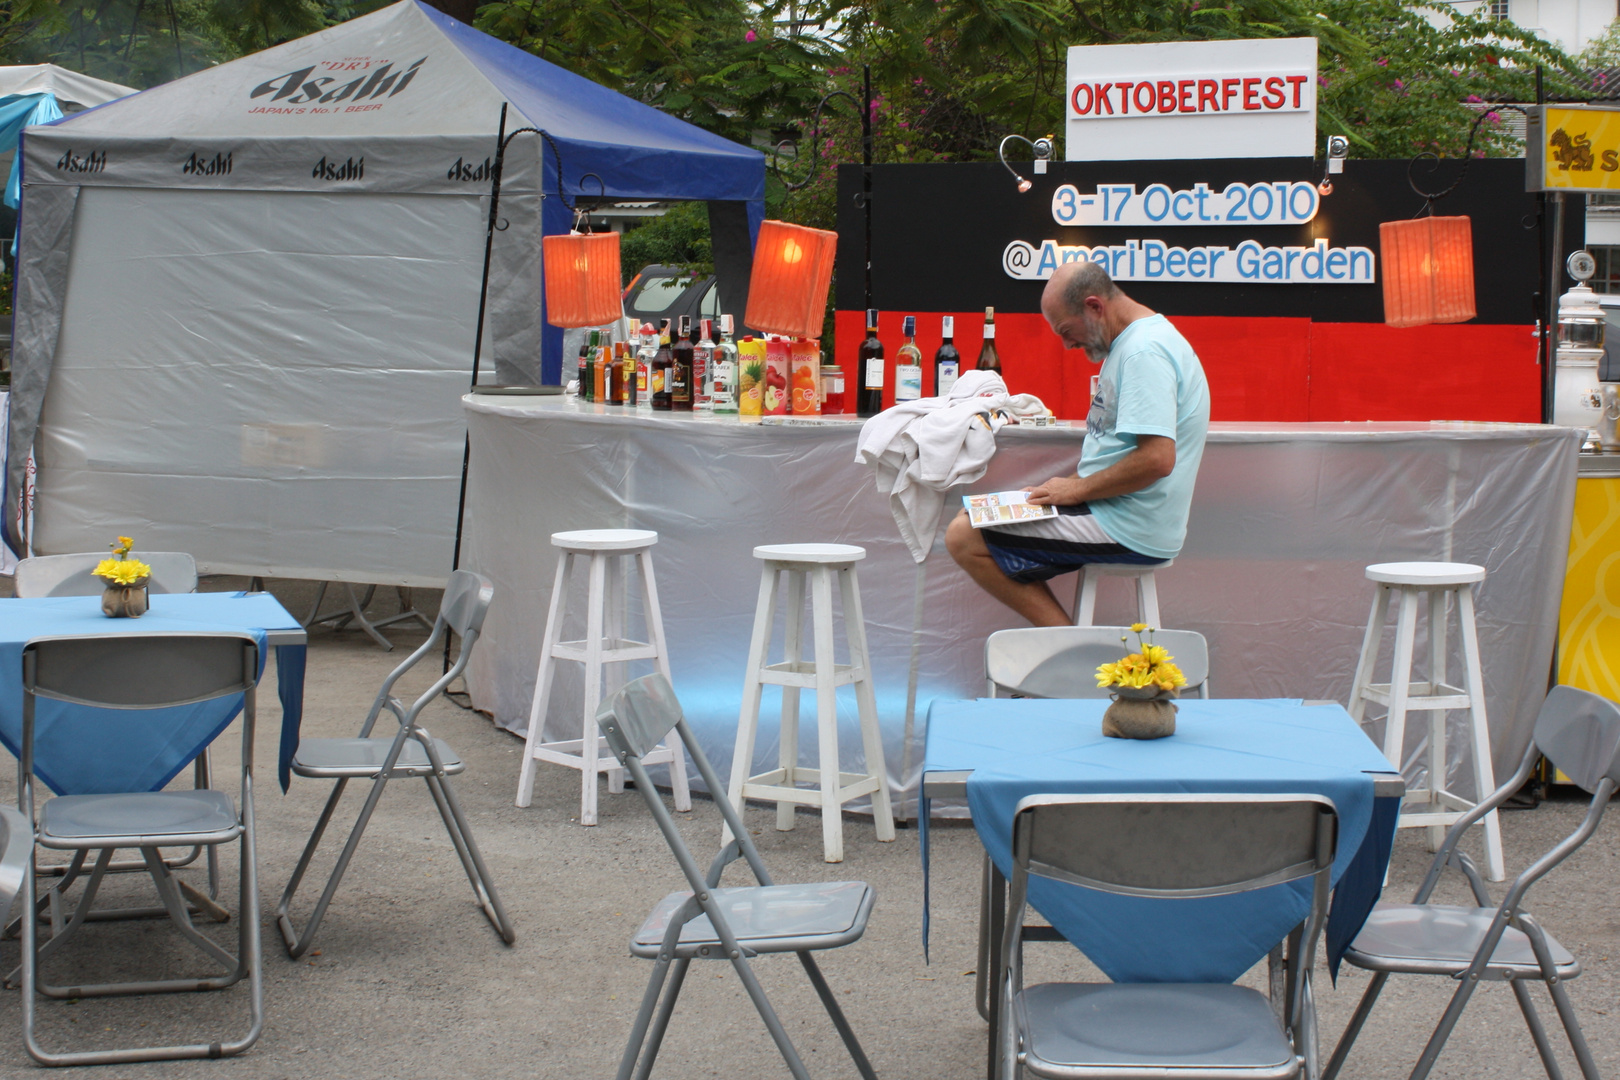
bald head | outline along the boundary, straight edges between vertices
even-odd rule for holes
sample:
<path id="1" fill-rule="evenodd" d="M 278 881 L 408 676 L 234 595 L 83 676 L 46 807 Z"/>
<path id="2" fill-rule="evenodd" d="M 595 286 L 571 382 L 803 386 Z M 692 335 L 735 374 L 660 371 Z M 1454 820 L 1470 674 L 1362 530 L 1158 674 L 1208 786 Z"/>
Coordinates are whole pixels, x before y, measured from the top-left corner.
<path id="1" fill-rule="evenodd" d="M 1096 296 L 1108 301 L 1123 294 L 1100 264 L 1089 261 L 1076 261 L 1062 264 L 1054 272 L 1044 289 L 1041 306 L 1044 314 L 1051 311 L 1067 314 L 1077 314 L 1085 305 L 1086 297 Z"/>
<path id="2" fill-rule="evenodd" d="M 1044 288 L 1041 304 L 1042 314 L 1067 348 L 1083 348 L 1094 362 L 1101 363 L 1106 356 L 1113 340 L 1131 321 L 1153 314 L 1151 310 L 1134 301 L 1117 287 L 1101 265 L 1087 261 L 1064 263 L 1056 269 Z"/>

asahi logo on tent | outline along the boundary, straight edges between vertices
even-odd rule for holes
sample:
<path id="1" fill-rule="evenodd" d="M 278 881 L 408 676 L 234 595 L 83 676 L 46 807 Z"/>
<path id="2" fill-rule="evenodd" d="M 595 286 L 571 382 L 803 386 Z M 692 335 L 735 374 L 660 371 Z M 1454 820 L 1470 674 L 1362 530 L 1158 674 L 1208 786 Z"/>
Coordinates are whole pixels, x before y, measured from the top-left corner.
<path id="1" fill-rule="evenodd" d="M 71 173 L 98 173 L 105 170 L 107 159 L 106 152 L 91 152 L 84 156 L 77 156 L 70 147 L 57 161 L 55 167 L 60 171 Z"/>
<path id="2" fill-rule="evenodd" d="M 459 157 L 447 172 L 447 180 L 466 182 L 478 182 L 490 179 L 492 175 L 492 168 L 490 160 L 487 156 L 480 165 L 475 166 L 468 164 L 463 158 Z"/>
<path id="3" fill-rule="evenodd" d="M 311 177 L 318 180 L 335 181 L 359 180 L 363 178 L 364 166 L 364 157 L 357 159 L 350 157 L 343 163 L 337 163 L 324 156 L 312 169 Z"/>
<path id="4" fill-rule="evenodd" d="M 229 175 L 232 170 L 232 155 L 228 153 L 216 153 L 211 159 L 201 158 L 194 152 L 181 167 L 181 171 L 184 175 L 207 176 Z"/>
<path id="5" fill-rule="evenodd" d="M 396 71 L 392 60 L 367 69 L 372 62 L 364 58 L 353 58 L 310 65 L 263 82 L 251 91 L 250 100 L 270 95 L 271 105 L 288 106 L 332 105 L 395 97 L 405 90 L 426 61 L 425 55 L 402 71 Z M 343 77 L 358 68 L 360 73 L 344 82 Z M 266 107 L 252 111 L 279 112 L 283 109 Z M 343 73 L 315 75 L 318 69 Z M 359 111 L 351 106 L 347 111 Z"/>

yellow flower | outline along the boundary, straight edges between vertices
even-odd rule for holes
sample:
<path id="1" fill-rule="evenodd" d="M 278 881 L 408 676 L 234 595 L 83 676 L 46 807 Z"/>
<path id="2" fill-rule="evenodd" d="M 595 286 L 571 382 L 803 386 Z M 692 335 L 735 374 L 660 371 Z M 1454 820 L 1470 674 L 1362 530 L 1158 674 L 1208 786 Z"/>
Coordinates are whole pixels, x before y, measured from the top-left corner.
<path id="1" fill-rule="evenodd" d="M 150 566 L 138 560 L 114 559 L 102 559 L 92 573 L 114 585 L 129 586 L 149 576 L 151 572 Z"/>
<path id="2" fill-rule="evenodd" d="M 1130 630 L 1135 633 L 1141 633 L 1149 629 L 1146 623 L 1135 623 L 1131 625 Z"/>
<path id="3" fill-rule="evenodd" d="M 132 538 L 125 536 L 119 536 L 116 543 L 110 546 L 113 553 L 121 558 L 125 556 L 131 551 L 134 542 Z"/>

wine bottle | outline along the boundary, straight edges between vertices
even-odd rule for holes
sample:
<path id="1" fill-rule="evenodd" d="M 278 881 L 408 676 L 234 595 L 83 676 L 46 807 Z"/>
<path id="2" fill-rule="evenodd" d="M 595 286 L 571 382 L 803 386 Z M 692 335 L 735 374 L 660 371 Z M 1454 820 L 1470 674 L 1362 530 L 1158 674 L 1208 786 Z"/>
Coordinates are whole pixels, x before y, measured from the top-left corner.
<path id="1" fill-rule="evenodd" d="M 577 379 L 576 396 L 583 401 L 589 401 L 592 385 L 589 376 L 589 338 L 587 334 L 582 339 L 579 354 L 577 358 Z"/>
<path id="2" fill-rule="evenodd" d="M 994 307 L 986 307 L 984 319 L 983 342 L 976 365 L 977 370 L 989 370 L 1001 375 L 1002 367 L 995 343 Z"/>
<path id="3" fill-rule="evenodd" d="M 905 316 L 903 323 L 903 334 L 907 339 L 897 352 L 896 363 L 895 403 L 914 401 L 922 397 L 922 356 L 915 342 L 916 316 Z"/>
<path id="4" fill-rule="evenodd" d="M 678 333 L 671 345 L 670 391 L 672 409 L 680 411 L 691 411 L 693 407 L 693 385 L 692 381 L 694 345 L 691 333 L 691 316 L 683 314 L 680 318 Z"/>
<path id="5" fill-rule="evenodd" d="M 614 342 L 608 362 L 608 394 L 606 403 L 610 406 L 622 406 L 626 404 L 625 395 L 624 362 L 625 342 Z"/>
<path id="6" fill-rule="evenodd" d="M 660 321 L 657 349 L 652 360 L 649 373 L 652 408 L 656 411 L 668 411 L 673 408 L 671 391 L 673 380 L 671 376 L 673 361 L 671 346 L 670 320 L 664 319 Z"/>
<path id="7" fill-rule="evenodd" d="M 935 396 L 946 397 L 958 378 L 960 369 L 960 356 L 953 343 L 954 333 L 954 317 L 946 315 L 942 319 L 942 342 L 934 357 L 935 377 Z"/>
<path id="8" fill-rule="evenodd" d="M 878 313 L 877 309 L 866 309 L 866 337 L 859 347 L 857 364 L 860 382 L 857 398 L 857 415 L 861 417 L 871 417 L 882 411 L 883 390 L 885 373 L 883 347 L 877 333 Z"/>

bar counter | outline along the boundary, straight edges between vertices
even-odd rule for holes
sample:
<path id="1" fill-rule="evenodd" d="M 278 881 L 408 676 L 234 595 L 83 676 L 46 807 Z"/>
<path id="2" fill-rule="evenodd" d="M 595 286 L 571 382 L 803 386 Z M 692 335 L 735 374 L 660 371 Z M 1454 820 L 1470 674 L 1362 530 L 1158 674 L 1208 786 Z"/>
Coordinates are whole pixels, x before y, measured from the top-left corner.
<path id="1" fill-rule="evenodd" d="M 853 460 L 861 422 L 852 417 L 754 422 L 679 413 L 644 413 L 567 399 L 470 394 L 463 398 L 472 452 L 463 566 L 490 576 L 497 594 L 467 677 L 474 703 L 510 730 L 525 730 L 556 557 L 548 535 L 570 529 L 632 527 L 660 533 L 653 554 L 676 688 L 706 750 L 717 763 L 730 761 L 760 571 L 750 552 L 757 544 L 824 541 L 858 544 L 868 551 L 859 572 L 891 778 L 909 812 L 919 779 L 921 731 L 906 739 L 906 699 L 917 572 L 870 471 Z M 1209 638 L 1214 697 L 1347 699 L 1373 590 L 1363 571 L 1370 563 L 1411 560 L 1473 562 L 1487 567 L 1477 603 L 1495 767 L 1512 769 L 1527 743 L 1555 646 L 1574 495 L 1579 432 L 1543 425 L 1441 423 L 1213 424 L 1200 470 L 1184 551 L 1157 579 L 1166 626 L 1200 631 Z M 933 699 L 981 696 L 985 636 L 1023 622 L 979 591 L 952 562 L 937 537 L 925 573 L 916 727 Z M 1084 435 L 1083 421 L 1050 427 L 1004 427 L 997 454 L 974 491 L 1011 489 L 1075 471 Z M 548 724 L 548 738 L 579 737 L 580 674 L 563 664 Z M 1134 595 L 1124 581 L 1104 581 L 1098 623 L 1134 622 Z M 755 769 L 775 759 L 778 694 L 770 692 L 762 710 Z M 841 742 L 854 765 L 859 744 L 852 696 L 840 699 Z M 1060 601 L 1073 598 L 1073 574 L 1052 582 Z M 1425 725 L 1409 723 L 1408 757 L 1417 753 Z M 1450 762 L 1458 794 L 1469 795 L 1472 782 Z M 581 599 L 564 636 L 582 636 Z"/>

